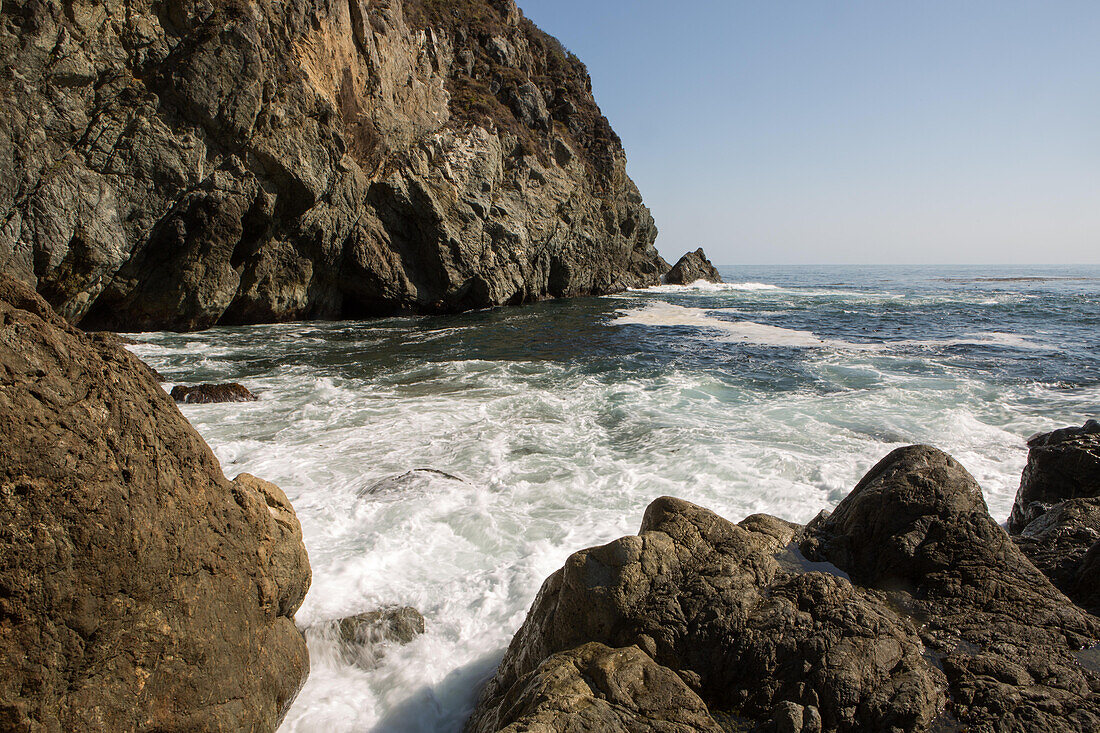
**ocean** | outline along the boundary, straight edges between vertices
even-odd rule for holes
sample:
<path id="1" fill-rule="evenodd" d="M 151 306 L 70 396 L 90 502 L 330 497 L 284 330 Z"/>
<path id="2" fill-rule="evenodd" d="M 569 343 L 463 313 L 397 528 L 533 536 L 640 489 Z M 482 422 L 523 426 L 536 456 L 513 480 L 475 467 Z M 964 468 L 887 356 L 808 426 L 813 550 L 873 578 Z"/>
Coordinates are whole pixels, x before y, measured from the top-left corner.
<path id="1" fill-rule="evenodd" d="M 139 333 L 134 351 L 173 383 L 240 381 L 259 395 L 256 403 L 180 406 L 211 446 L 229 477 L 245 471 L 279 484 L 298 510 L 313 571 L 313 585 L 297 618 L 309 641 L 312 671 L 280 731 L 458 731 L 543 582 L 572 552 L 635 532 L 649 501 L 670 494 L 701 504 L 734 521 L 761 511 L 801 523 L 838 504 L 868 468 L 894 448 L 911 443 L 931 443 L 955 456 L 978 480 L 994 519 L 1006 520 L 1026 457 L 1027 436 L 1100 416 L 1100 267 L 721 267 L 727 285 L 675 286 L 446 316 L 216 328 L 195 334 Z M 329 621 L 395 604 L 416 607 L 426 618 L 426 633 L 407 645 L 384 645 L 369 663 L 340 655 Z"/>

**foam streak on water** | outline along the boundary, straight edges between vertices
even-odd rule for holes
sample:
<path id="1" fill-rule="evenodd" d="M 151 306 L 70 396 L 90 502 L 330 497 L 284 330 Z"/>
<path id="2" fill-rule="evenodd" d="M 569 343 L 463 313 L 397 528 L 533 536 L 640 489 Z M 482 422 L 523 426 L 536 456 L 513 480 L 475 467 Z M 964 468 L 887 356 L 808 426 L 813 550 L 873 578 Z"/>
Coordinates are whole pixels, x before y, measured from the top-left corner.
<path id="1" fill-rule="evenodd" d="M 282 727 L 284 731 L 457 731 L 545 577 L 574 551 L 636 531 L 646 504 L 668 493 L 703 504 L 734 520 L 762 510 L 800 523 L 841 500 L 864 472 L 892 448 L 917 441 L 950 451 L 977 477 L 994 517 L 1006 518 L 1025 458 L 1026 435 L 1095 417 L 1100 399 L 1100 300 L 1095 279 L 1014 279 L 1045 276 L 1096 277 L 1095 268 L 1068 272 L 850 269 L 804 270 L 761 269 L 726 273 L 733 284 L 659 288 L 613 296 L 446 317 L 216 329 L 198 334 L 144 334 L 135 351 L 174 382 L 240 380 L 260 396 L 258 403 L 183 406 L 231 476 L 246 471 L 278 483 L 293 502 L 303 525 L 315 581 L 298 617 L 311 646 L 312 674 Z M 413 605 L 426 616 L 427 633 L 407 646 L 387 646 L 377 664 L 356 666 L 339 654 L 331 635 L 311 630 L 320 623 L 387 605 Z"/>

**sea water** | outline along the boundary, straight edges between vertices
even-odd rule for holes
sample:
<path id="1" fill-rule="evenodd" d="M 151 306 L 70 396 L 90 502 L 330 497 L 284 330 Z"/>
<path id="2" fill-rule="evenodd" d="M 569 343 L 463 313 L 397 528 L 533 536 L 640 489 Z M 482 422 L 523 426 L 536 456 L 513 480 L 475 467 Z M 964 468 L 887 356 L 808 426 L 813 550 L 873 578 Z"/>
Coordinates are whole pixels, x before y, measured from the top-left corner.
<path id="1" fill-rule="evenodd" d="M 723 269 L 726 285 L 675 286 L 449 316 L 219 328 L 192 334 L 140 334 L 134 351 L 174 383 L 241 381 L 259 396 L 256 403 L 182 406 L 231 477 L 245 471 L 279 484 L 297 508 L 313 570 L 313 585 L 296 618 L 309 642 L 312 670 L 281 731 L 458 731 L 546 577 L 574 551 L 636 532 L 646 505 L 660 495 L 682 496 L 735 521 L 759 511 L 802 523 L 840 502 L 866 470 L 896 446 L 929 443 L 953 454 L 978 479 L 993 517 L 1006 519 L 1026 459 L 1026 436 L 1099 416 L 1100 403 L 1100 267 L 1020 268 L 753 267 Z M 426 633 L 407 645 L 385 645 L 368 665 L 341 655 L 325 622 L 393 605 L 412 605 L 426 617 Z"/>

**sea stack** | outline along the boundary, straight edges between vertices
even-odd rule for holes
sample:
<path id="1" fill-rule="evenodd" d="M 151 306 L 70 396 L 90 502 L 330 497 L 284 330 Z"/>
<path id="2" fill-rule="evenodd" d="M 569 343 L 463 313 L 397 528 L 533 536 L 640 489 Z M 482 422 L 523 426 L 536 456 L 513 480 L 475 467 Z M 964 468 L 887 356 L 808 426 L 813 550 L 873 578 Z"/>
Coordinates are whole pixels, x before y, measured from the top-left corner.
<path id="1" fill-rule="evenodd" d="M 147 3 L 128 0 L 51 2 L 4 2 L 0 30 L 0 181 L 0 268 L 31 284 L 68 321 L 89 329 L 187 331 L 225 324 L 457 311 L 653 285 L 668 267 L 653 247 L 657 227 L 626 170 L 622 144 L 595 102 L 585 64 L 526 19 L 512 0 L 349 2 L 288 1 Z"/>
<path id="2" fill-rule="evenodd" d="M 666 284 L 683 285 L 689 285 L 700 280 L 715 283 L 721 283 L 722 279 L 719 273 L 706 256 L 702 248 L 700 248 L 682 256 L 663 277 Z"/>
<path id="3" fill-rule="evenodd" d="M 67 324 L 29 287 L 0 274 L 0 596 L 0 729 L 13 731 L 274 730 L 302 685 L 310 666 L 304 640 L 292 619 L 310 584 L 310 571 L 298 521 L 285 495 L 274 485 L 245 474 L 227 481 L 212 453 L 142 362 L 112 340 L 88 337 Z"/>

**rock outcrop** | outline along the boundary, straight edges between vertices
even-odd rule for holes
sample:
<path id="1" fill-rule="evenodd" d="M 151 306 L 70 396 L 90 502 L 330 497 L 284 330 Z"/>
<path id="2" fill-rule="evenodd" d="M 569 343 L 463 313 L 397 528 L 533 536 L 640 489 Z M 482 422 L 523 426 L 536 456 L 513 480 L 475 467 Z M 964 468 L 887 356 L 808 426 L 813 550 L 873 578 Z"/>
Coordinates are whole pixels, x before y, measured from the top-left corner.
<path id="1" fill-rule="evenodd" d="M 1080 731 L 1100 728 L 1100 670 L 1078 655 L 1100 639 L 1100 621 L 1072 605 L 1025 557 L 989 515 L 976 482 L 955 460 L 931 447 L 915 446 L 895 451 L 873 468 L 836 510 L 802 527 L 760 514 L 734 524 L 702 508 L 677 499 L 658 498 L 646 511 L 639 534 L 575 554 L 545 583 L 468 724 L 470 731 L 659 730 L 829 731 Z M 612 655 L 622 663 L 600 662 Z"/>
<path id="2" fill-rule="evenodd" d="M 238 383 L 227 383 L 223 384 L 177 385 L 172 388 L 170 395 L 176 402 L 192 404 L 235 402 L 248 402 L 257 400 L 256 396 L 244 386 Z"/>
<path id="3" fill-rule="evenodd" d="M 707 258 L 703 250 L 699 248 L 693 252 L 689 252 L 682 256 L 664 276 L 664 282 L 668 284 L 681 285 L 688 285 L 697 281 L 702 280 L 714 283 L 721 283 L 722 279 L 718 271 Z"/>
<path id="4" fill-rule="evenodd" d="M 89 337 L 72 328 L 27 286 L 0 275 L 0 548 L 0 729 L 13 731 L 230 730 L 274 730 L 303 683 L 309 667 L 305 643 L 292 618 L 309 586 L 310 573 L 299 524 L 287 499 L 276 486 L 244 474 L 229 482 L 208 448 L 139 359 L 109 340 Z"/>
<path id="5" fill-rule="evenodd" d="M 1029 456 L 1008 524 L 1010 534 L 1029 559 L 1072 599 L 1093 614 L 1100 615 L 1100 423 L 1090 419 L 1084 426 L 1068 428 L 1034 436 L 1028 441 Z"/>
<path id="6" fill-rule="evenodd" d="M 0 9 L 0 267 L 31 284 L 70 322 L 89 328 L 193 330 L 214 325 L 411 312 L 445 312 L 655 284 L 667 266 L 653 248 L 656 226 L 626 171 L 622 145 L 594 101 L 585 65 L 525 18 L 512 0 L 242 0 L 9 1 Z"/>

